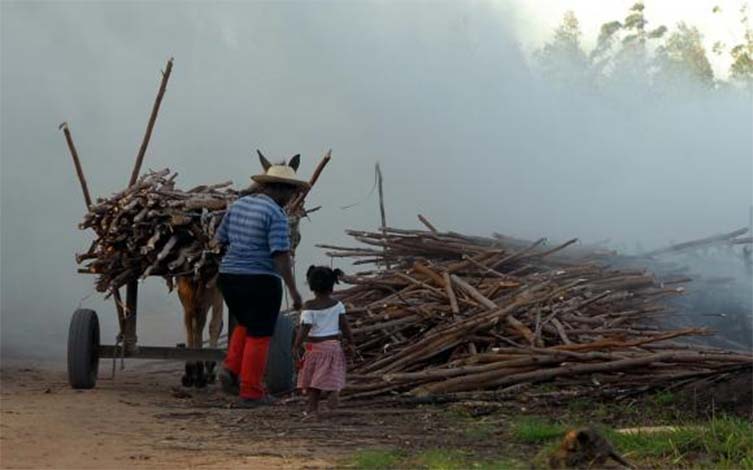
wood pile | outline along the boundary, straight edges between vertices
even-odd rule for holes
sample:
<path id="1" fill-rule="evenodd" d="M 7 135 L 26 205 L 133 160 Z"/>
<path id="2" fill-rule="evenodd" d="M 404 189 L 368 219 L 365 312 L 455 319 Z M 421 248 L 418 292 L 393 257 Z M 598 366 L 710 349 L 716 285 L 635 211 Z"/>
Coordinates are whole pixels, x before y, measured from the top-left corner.
<path id="1" fill-rule="evenodd" d="M 80 272 L 100 274 L 95 284 L 99 292 L 112 291 L 129 282 L 152 275 L 169 277 L 182 276 L 210 279 L 217 272 L 221 248 L 212 241 L 227 206 L 239 196 L 231 187 L 231 181 L 210 185 L 201 185 L 185 191 L 175 188 L 176 174 L 166 169 L 145 174 L 134 185 L 105 199 L 99 199 L 90 208 L 79 228 L 94 230 L 97 236 L 87 252 L 76 256 L 77 262 L 86 264 Z"/>
<path id="2" fill-rule="evenodd" d="M 208 185 L 201 185 L 185 191 L 175 187 L 177 174 L 165 169 L 160 171 L 150 171 L 124 190 L 90 204 L 79 229 L 92 229 L 97 236 L 85 253 L 76 255 L 77 263 L 86 265 L 79 272 L 99 275 L 95 285 L 98 291 L 111 293 L 127 283 L 153 275 L 169 278 L 187 276 L 209 281 L 216 275 L 221 257 L 221 248 L 213 239 L 227 208 L 237 197 L 258 192 L 258 185 L 239 192 L 231 188 L 232 181 Z M 309 187 L 295 196 L 285 209 L 288 215 L 292 253 L 301 240 L 299 229 L 300 220 L 320 208 L 304 209 L 305 199 L 331 158 L 330 150 L 319 163 L 309 181 Z"/>
<path id="3" fill-rule="evenodd" d="M 645 270 L 610 269 L 607 261 L 612 254 L 577 246 L 575 240 L 547 248 L 545 238 L 532 243 L 499 235 L 480 237 L 437 231 L 426 218 L 419 217 L 429 230 L 403 230 L 383 227 L 379 232 L 347 231 L 361 246 L 356 248 L 321 245 L 334 258 L 345 258 L 355 265 L 372 264 L 375 268 L 344 278 L 352 286 L 336 294 L 347 305 L 358 351 L 350 366 L 348 393 L 352 398 L 392 394 L 428 396 L 511 390 L 541 382 L 554 382 L 564 391 L 576 389 L 588 394 L 620 395 L 663 387 L 672 387 L 751 369 L 753 356 L 750 351 L 728 351 L 684 345 L 672 340 L 686 336 L 712 334 L 704 328 L 659 329 L 648 320 L 667 311 L 662 300 L 682 293 L 684 278 L 659 279 Z"/>

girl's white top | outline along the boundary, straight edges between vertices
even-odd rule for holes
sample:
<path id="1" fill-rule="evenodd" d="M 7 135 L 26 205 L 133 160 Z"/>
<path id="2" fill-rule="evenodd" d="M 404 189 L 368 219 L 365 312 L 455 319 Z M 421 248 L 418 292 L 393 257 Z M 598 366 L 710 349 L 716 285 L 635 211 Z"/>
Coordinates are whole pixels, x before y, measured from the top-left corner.
<path id="1" fill-rule="evenodd" d="M 300 318 L 301 324 L 312 325 L 308 337 L 320 337 L 336 335 L 340 334 L 339 321 L 339 316 L 345 314 L 345 306 L 340 302 L 329 308 L 320 310 L 302 310 Z"/>

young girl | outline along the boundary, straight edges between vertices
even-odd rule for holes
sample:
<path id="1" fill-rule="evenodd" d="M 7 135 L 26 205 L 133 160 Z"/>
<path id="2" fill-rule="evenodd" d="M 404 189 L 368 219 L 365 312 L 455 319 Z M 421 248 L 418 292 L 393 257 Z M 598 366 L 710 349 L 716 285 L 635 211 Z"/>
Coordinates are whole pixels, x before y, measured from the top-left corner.
<path id="1" fill-rule="evenodd" d="M 331 297 L 334 286 L 343 274 L 341 270 L 320 266 L 310 266 L 306 274 L 308 283 L 315 295 L 314 299 L 306 302 L 301 313 L 301 323 L 295 340 L 294 349 L 297 357 L 305 341 L 305 353 L 302 366 L 298 374 L 298 388 L 303 390 L 309 397 L 307 413 L 314 416 L 318 414 L 319 401 L 323 392 L 329 392 L 329 407 L 334 409 L 337 405 L 339 391 L 345 386 L 346 360 L 341 344 L 341 336 L 345 336 L 349 353 L 354 351 L 353 336 L 346 318 L 344 305 Z"/>

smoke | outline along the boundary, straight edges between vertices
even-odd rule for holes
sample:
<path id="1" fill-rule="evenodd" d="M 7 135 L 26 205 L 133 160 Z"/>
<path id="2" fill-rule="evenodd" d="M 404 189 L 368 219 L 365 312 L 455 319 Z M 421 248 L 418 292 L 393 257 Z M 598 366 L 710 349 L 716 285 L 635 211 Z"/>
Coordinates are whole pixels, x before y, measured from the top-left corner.
<path id="1" fill-rule="evenodd" d="M 91 235 L 76 228 L 85 208 L 58 123 L 68 120 L 94 197 L 120 190 L 127 181 L 166 59 L 175 56 L 175 65 L 144 167 L 176 169 L 182 186 L 232 179 L 242 187 L 259 168 L 253 151 L 256 147 L 276 159 L 303 154 L 302 173 L 308 176 L 325 150 L 333 148 L 333 159 L 311 196 L 310 204 L 324 207 L 303 224 L 298 266 L 329 262 L 314 243 L 347 243 L 344 228 L 374 228 L 380 219 L 374 197 L 347 211 L 339 207 L 363 200 L 372 184 L 374 163 L 380 160 L 385 178 L 387 221 L 394 226 L 416 226 L 415 214 L 424 213 L 440 228 L 483 234 L 495 231 L 528 238 L 603 240 L 632 247 L 637 241 L 647 248 L 744 226 L 753 188 L 753 113 L 749 96 L 736 91 L 680 93 L 649 100 L 641 86 L 628 83 L 608 92 L 554 89 L 531 69 L 513 33 L 517 13 L 512 7 L 477 3 L 221 3 L 6 3 L 2 3 L 1 211 L 1 309 L 3 354 L 63 356 L 70 313 L 81 303 L 99 311 L 104 342 L 116 334 L 114 308 L 93 292 L 93 279 L 76 273 L 74 253 L 85 250 Z M 172 344 L 183 340 L 178 301 L 158 280 L 148 280 L 141 291 L 139 339 L 143 344 Z"/>

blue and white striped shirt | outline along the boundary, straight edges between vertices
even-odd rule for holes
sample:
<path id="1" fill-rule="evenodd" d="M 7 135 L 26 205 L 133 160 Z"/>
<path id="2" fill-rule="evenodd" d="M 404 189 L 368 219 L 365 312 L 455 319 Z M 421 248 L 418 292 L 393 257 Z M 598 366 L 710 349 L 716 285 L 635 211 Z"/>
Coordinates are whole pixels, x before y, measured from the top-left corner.
<path id="1" fill-rule="evenodd" d="M 290 251 L 288 219 L 283 209 L 268 196 L 261 193 L 242 197 L 232 204 L 225 215 L 215 237 L 219 242 L 228 248 L 220 264 L 220 273 L 237 274 L 268 274 L 279 276 L 272 257 L 274 253 Z"/>

